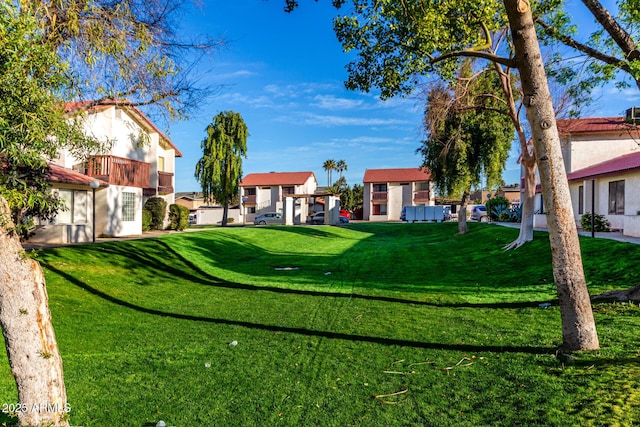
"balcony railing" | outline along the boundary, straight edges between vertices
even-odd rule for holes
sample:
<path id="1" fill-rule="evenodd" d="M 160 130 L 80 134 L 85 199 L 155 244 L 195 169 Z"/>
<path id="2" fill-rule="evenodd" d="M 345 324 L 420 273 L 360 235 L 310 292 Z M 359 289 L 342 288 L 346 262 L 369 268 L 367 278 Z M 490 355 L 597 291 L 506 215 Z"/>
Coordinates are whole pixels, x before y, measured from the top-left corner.
<path id="1" fill-rule="evenodd" d="M 173 193 L 174 191 L 173 182 L 173 178 L 174 174 L 169 172 L 162 172 L 158 171 L 158 193 L 163 194 Z"/>
<path id="2" fill-rule="evenodd" d="M 386 202 L 388 199 L 388 194 L 385 190 L 384 192 L 372 192 L 371 194 L 371 198 L 373 202 Z"/>
<path id="3" fill-rule="evenodd" d="M 414 194 L 414 201 L 419 202 L 429 201 L 430 199 L 430 191 L 428 190 L 421 190 L 419 191 L 415 191 Z"/>
<path id="4" fill-rule="evenodd" d="M 93 156 L 88 161 L 86 175 L 97 178 L 110 184 L 144 188 L 148 188 L 150 184 L 150 167 L 149 163 L 142 162 L 120 157 L 112 156 Z"/>

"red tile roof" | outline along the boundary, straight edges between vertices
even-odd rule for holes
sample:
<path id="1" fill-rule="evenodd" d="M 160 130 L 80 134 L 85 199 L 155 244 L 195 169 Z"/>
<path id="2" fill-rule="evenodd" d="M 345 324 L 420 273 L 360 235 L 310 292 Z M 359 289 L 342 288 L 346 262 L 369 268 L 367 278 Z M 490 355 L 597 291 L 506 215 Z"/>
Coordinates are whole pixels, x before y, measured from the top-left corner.
<path id="1" fill-rule="evenodd" d="M 264 186 L 295 185 L 302 185 L 306 183 L 309 178 L 313 178 L 315 182 L 315 176 L 313 172 L 270 172 L 268 173 L 253 173 L 245 176 L 240 183 L 241 187 Z"/>
<path id="2" fill-rule="evenodd" d="M 366 183 L 376 183 L 399 182 L 408 182 L 425 181 L 431 179 L 430 171 L 424 168 L 396 168 L 392 169 L 367 169 L 365 172 L 363 182 Z"/>
<path id="3" fill-rule="evenodd" d="M 165 140 L 175 151 L 175 157 L 182 157 L 182 153 L 180 151 L 164 133 L 152 123 L 150 119 L 140 110 L 127 101 L 103 100 L 105 101 L 78 101 L 65 103 L 64 107 L 66 112 L 71 113 L 80 110 L 85 109 L 90 112 L 98 112 L 103 111 L 113 106 L 115 106 L 133 111 L 143 123 L 149 127 L 155 132 L 159 134 L 160 138 Z"/>
<path id="4" fill-rule="evenodd" d="M 604 117 L 602 118 L 585 118 L 563 119 L 557 120 L 557 126 L 560 134 L 582 134 L 591 133 L 618 132 L 616 133 L 635 131 L 634 133 L 638 133 L 637 126 L 631 123 L 625 123 L 625 117 Z"/>
<path id="5" fill-rule="evenodd" d="M 50 173 L 49 177 L 49 181 L 56 183 L 76 184 L 89 186 L 89 185 L 94 178 L 69 169 L 64 168 L 60 166 L 53 164 L 49 164 Z M 110 185 L 108 183 L 98 180 L 101 187 L 107 187 Z"/>
<path id="6" fill-rule="evenodd" d="M 618 157 L 589 167 L 574 171 L 568 175 L 568 181 L 576 181 L 593 178 L 606 175 L 619 175 L 623 173 L 636 170 L 636 171 L 640 171 L 640 151 Z"/>

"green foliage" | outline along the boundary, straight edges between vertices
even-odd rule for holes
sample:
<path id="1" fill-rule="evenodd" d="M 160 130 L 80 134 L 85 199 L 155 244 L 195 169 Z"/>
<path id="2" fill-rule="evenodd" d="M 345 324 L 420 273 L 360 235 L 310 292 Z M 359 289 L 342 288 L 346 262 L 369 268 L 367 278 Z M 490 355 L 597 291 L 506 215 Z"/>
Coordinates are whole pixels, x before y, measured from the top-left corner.
<path id="1" fill-rule="evenodd" d="M 637 424 L 640 370 L 637 344 L 640 340 L 640 308 L 635 304 L 594 304 L 594 310 L 603 347 L 600 351 L 575 353 L 575 364 L 562 363 L 553 355 L 561 340 L 547 233 L 536 232 L 536 239 L 512 254 L 500 248 L 517 237 L 518 229 L 471 223 L 468 235 L 457 235 L 456 224 L 358 224 L 321 230 L 309 227 L 234 227 L 144 239 L 44 249 L 41 254 L 59 346 L 63 349 L 72 426 L 93 426 L 154 425 L 161 419 L 175 426 L 361 426 L 374 427 L 419 426 L 572 426 Z M 624 288 L 637 281 L 640 246 L 601 239 L 580 238 L 591 293 Z M 0 355 L 0 388 L 6 401 L 17 402 L 14 380 L 4 353 Z M 275 270 L 274 266 L 297 266 L 297 270 Z M 538 307 L 541 302 L 553 302 L 549 308 Z M 372 397 L 408 390 L 395 396 Z M 0 424 L 11 421 L 0 413 Z"/>
<path id="2" fill-rule="evenodd" d="M 218 114 L 206 128 L 207 137 L 200 143 L 203 150 L 203 156 L 197 163 L 195 169 L 195 176 L 201 186 L 205 202 L 210 203 L 214 199 L 224 207 L 226 216 L 227 208 L 232 199 L 237 196 L 239 183 L 242 176 L 242 157 L 246 158 L 247 152 L 246 140 L 249 135 L 247 126 L 239 113 L 235 113 L 231 111 L 226 111 Z M 224 220 L 222 225 L 226 225 Z"/>
<path id="3" fill-rule="evenodd" d="M 594 224 L 593 231 L 598 232 L 610 232 L 610 223 L 604 215 L 599 214 L 595 214 L 593 217 Z M 592 217 L 591 213 L 586 213 L 581 216 L 581 221 L 580 219 L 581 226 L 584 231 L 592 231 Z"/>
<path id="4" fill-rule="evenodd" d="M 169 223 L 168 229 L 182 231 L 188 227 L 188 221 L 190 212 L 188 208 L 184 206 L 176 204 L 171 204 L 169 207 Z"/>
<path id="5" fill-rule="evenodd" d="M 347 186 L 341 190 L 340 197 L 340 203 L 342 208 L 352 212 L 362 208 L 363 204 L 364 196 L 364 187 L 359 184 L 355 184 L 350 188 Z"/>
<path id="6" fill-rule="evenodd" d="M 501 214 L 509 209 L 511 204 L 506 198 L 501 196 L 497 196 L 490 199 L 485 203 L 486 208 L 492 220 L 497 220 Z"/>
<path id="7" fill-rule="evenodd" d="M 151 224 L 153 220 L 153 216 L 150 210 L 146 209 L 143 208 L 142 215 L 142 231 L 147 231 L 151 230 Z"/>
<path id="8" fill-rule="evenodd" d="M 0 10 L 0 107 L 0 195 L 8 201 L 16 231 L 25 239 L 28 235 L 33 216 L 50 220 L 63 205 L 50 190 L 48 179 L 49 169 L 45 159 L 55 157 L 59 149 L 63 146 L 72 150 L 87 146 L 91 141 L 83 135 L 78 122 L 65 120 L 61 96 L 67 94 L 72 85 L 66 64 L 61 61 L 52 47 L 46 44 L 38 22 L 31 16 L 15 9 L 12 3 L 5 2 Z"/>
<path id="9" fill-rule="evenodd" d="M 500 182 L 514 134 L 514 127 L 512 121 L 506 120 L 502 110 L 502 104 L 495 96 L 486 94 L 500 93 L 498 76 L 492 72 L 479 72 L 474 75 L 471 62 L 465 62 L 458 74 L 456 82 L 446 85 L 440 84 L 433 87 L 429 93 L 425 110 L 425 133 L 427 137 L 419 151 L 424 159 L 423 165 L 431 170 L 433 180 L 437 191 L 448 196 L 464 194 L 473 186 L 478 186 L 484 179 L 491 187 Z"/>
<path id="10" fill-rule="evenodd" d="M 164 220 L 166 213 L 167 204 L 165 200 L 161 197 L 150 197 L 145 203 L 143 209 L 151 213 L 151 220 L 149 226 L 151 230 L 158 229 L 163 229 Z"/>

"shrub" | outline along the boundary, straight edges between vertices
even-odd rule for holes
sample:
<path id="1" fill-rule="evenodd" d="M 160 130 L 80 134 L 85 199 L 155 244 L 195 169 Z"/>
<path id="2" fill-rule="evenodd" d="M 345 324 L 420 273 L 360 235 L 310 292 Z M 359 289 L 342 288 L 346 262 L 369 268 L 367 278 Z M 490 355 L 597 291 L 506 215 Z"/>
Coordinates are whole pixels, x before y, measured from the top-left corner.
<path id="1" fill-rule="evenodd" d="M 151 221 L 149 225 L 151 229 L 162 229 L 166 213 L 166 209 L 167 203 L 163 198 L 159 197 L 150 197 L 145 203 L 143 210 L 148 210 L 151 214 Z"/>
<path id="2" fill-rule="evenodd" d="M 143 209 L 142 214 L 142 231 L 149 231 L 151 228 L 152 215 L 150 211 L 146 209 Z"/>
<path id="3" fill-rule="evenodd" d="M 598 232 L 606 232 L 610 231 L 610 223 L 603 215 L 599 214 L 594 214 L 594 229 L 593 231 Z M 591 213 L 585 213 L 581 218 L 581 226 L 583 230 L 588 231 L 592 231 L 591 224 Z"/>
<path id="4" fill-rule="evenodd" d="M 186 229 L 188 225 L 188 221 L 190 212 L 189 209 L 184 206 L 176 204 L 171 204 L 169 207 L 169 219 L 170 223 L 168 227 L 169 229 L 176 230 L 180 231 Z"/>
<path id="5" fill-rule="evenodd" d="M 227 223 L 232 224 L 230 223 L 234 223 L 235 219 L 232 217 L 228 217 L 227 219 Z"/>
<path id="6" fill-rule="evenodd" d="M 506 198 L 501 196 L 498 196 L 488 200 L 485 205 L 488 213 L 490 216 L 491 220 L 498 220 L 502 212 L 509 209 L 510 203 Z"/>

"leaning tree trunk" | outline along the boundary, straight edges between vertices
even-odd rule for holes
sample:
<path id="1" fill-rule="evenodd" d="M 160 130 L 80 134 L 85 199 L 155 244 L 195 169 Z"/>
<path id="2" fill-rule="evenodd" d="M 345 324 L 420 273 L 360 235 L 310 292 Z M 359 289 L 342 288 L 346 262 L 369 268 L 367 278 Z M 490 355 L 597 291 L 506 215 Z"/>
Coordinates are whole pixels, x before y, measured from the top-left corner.
<path id="1" fill-rule="evenodd" d="M 17 385 L 18 395 L 18 402 L 14 407 L 18 416 L 19 426 L 40 427 L 48 426 L 68 427 L 68 411 L 61 359 L 56 341 L 48 304 L 48 298 L 42 269 L 36 261 L 24 256 L 24 251 L 17 235 L 9 232 L 13 227 L 7 204 L 0 196 L 0 322 L 11 369 Z"/>
<path id="2" fill-rule="evenodd" d="M 525 244 L 525 243 L 533 240 L 534 206 L 534 201 L 536 185 L 536 176 L 535 171 L 536 167 L 535 160 L 531 155 L 529 159 L 521 158 L 521 170 L 523 174 L 523 188 L 521 188 L 521 222 L 519 235 L 517 239 L 504 247 L 504 250 L 515 249 Z"/>
<path id="3" fill-rule="evenodd" d="M 515 51 L 515 58 L 520 75 L 528 121 L 531 127 L 535 154 L 538 166 L 547 216 L 547 222 L 552 253 L 553 272 L 560 305 L 563 336 L 563 349 L 568 351 L 598 349 L 599 343 L 589 295 L 584 274 L 578 237 L 570 196 L 568 183 L 562 157 L 559 137 L 556 125 L 555 116 L 531 11 L 529 0 L 504 0 L 512 34 Z"/>

